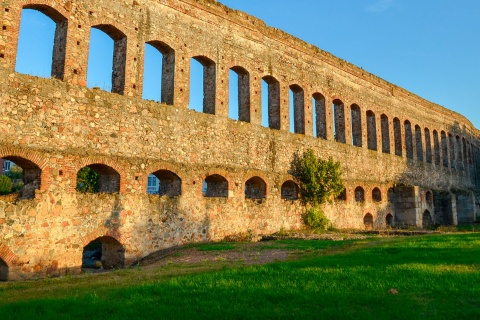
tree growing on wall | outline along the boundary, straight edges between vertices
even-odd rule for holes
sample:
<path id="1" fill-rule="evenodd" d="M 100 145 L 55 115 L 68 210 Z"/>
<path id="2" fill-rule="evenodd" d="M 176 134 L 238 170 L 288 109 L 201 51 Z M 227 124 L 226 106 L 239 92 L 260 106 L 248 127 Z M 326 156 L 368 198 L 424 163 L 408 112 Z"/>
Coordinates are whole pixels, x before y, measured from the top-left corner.
<path id="1" fill-rule="evenodd" d="M 80 192 L 87 193 L 95 193 L 99 191 L 99 174 L 89 167 L 88 166 L 79 170 L 77 174 L 77 183 L 76 190 Z"/>
<path id="2" fill-rule="evenodd" d="M 324 202 L 330 202 L 332 197 L 339 196 L 344 189 L 344 183 L 341 174 L 340 163 L 335 161 L 330 156 L 328 160 L 317 157 L 312 149 L 309 149 L 301 155 L 296 156 L 292 164 L 292 172 L 300 186 L 301 199 L 305 204 L 307 209 L 303 217 L 306 224 L 314 229 L 325 229 L 329 227 L 329 222 L 320 207 Z"/>

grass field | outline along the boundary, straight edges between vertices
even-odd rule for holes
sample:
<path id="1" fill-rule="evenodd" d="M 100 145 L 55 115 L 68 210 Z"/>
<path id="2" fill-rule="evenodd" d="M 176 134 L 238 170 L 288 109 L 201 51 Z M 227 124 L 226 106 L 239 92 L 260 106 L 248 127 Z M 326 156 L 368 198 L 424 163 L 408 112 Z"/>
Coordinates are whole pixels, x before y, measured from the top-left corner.
<path id="1" fill-rule="evenodd" d="M 222 261 L 188 265 L 171 264 L 160 268 L 147 267 L 121 270 L 105 274 L 76 276 L 36 281 L 0 284 L 0 319 L 250 319 L 480 319 L 480 233 L 475 233 L 388 238 L 377 237 L 361 240 L 338 241 L 292 240 L 269 242 L 264 250 L 279 248 L 291 250 L 294 261 L 280 262 L 257 266 L 243 266 L 237 262 Z M 241 250 L 242 244 L 197 245 L 199 250 L 210 251 Z M 391 294 L 390 289 L 395 289 L 399 294 Z"/>

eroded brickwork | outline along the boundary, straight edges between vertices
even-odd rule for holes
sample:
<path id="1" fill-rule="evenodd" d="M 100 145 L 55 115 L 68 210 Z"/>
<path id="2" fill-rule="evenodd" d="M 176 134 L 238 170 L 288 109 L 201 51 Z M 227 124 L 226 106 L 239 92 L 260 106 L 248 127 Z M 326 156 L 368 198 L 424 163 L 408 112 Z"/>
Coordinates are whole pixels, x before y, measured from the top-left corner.
<path id="1" fill-rule="evenodd" d="M 453 224 L 474 219 L 478 205 L 472 192 L 479 187 L 479 133 L 468 120 L 456 113 L 424 100 L 400 88 L 278 30 L 266 27 L 263 21 L 208 0 L 129 0 L 123 1 L 7 0 L 2 2 L 0 44 L 1 158 L 10 159 L 24 168 L 25 194 L 20 200 L 0 198 L 0 280 L 80 271 L 83 247 L 96 239 L 101 239 L 106 266 L 128 264 L 156 250 L 195 241 L 217 240 L 238 233 L 268 234 L 283 229 L 301 228 L 302 207 L 296 196 L 298 190 L 289 173 L 294 154 L 311 148 L 322 157 L 332 157 L 341 162 L 346 190 L 344 196 L 325 206 L 325 211 L 335 227 L 342 228 L 379 228 L 391 225 Z M 46 14 L 57 23 L 51 80 L 18 74 L 14 70 L 22 8 L 33 8 Z M 103 30 L 114 39 L 114 69 L 112 73 L 112 93 L 86 87 L 90 28 Z M 144 43 L 150 43 L 163 54 L 161 103 L 141 100 Z M 204 65 L 204 113 L 188 110 L 190 62 L 192 57 Z M 100 174 L 101 194 L 83 194 L 76 191 L 78 170 L 88 165 Z M 239 121 L 228 119 L 230 69 L 239 75 Z M 268 128 L 262 127 L 262 79 L 269 84 Z M 148 174 L 155 174 L 160 180 L 159 196 L 146 194 Z M 289 114 L 289 90 L 294 98 L 294 115 Z M 363 191 L 363 198 L 355 196 L 359 186 Z M 294 121 L 294 133 L 289 133 L 290 121 Z"/>

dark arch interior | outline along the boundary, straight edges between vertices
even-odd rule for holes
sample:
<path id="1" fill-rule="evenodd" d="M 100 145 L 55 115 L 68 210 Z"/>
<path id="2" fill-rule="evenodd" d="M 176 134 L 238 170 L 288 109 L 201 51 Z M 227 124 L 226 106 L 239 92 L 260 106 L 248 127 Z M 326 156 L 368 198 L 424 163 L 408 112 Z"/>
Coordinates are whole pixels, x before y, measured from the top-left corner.
<path id="1" fill-rule="evenodd" d="M 364 190 L 362 187 L 357 187 L 355 190 L 355 201 L 358 202 L 363 202 L 365 201 Z"/>
<path id="2" fill-rule="evenodd" d="M 427 191 L 426 194 L 426 201 L 428 205 L 432 205 L 433 203 L 433 194 L 429 191 Z"/>
<path id="3" fill-rule="evenodd" d="M 77 174 L 77 191 L 88 193 L 116 193 L 120 191 L 120 176 L 118 172 L 113 168 L 103 164 L 91 164 L 79 170 Z"/>
<path id="4" fill-rule="evenodd" d="M 347 190 L 345 187 L 342 192 L 336 197 L 336 200 L 345 201 L 347 200 Z"/>
<path id="5" fill-rule="evenodd" d="M 104 236 L 105 237 L 100 237 L 92 241 L 84 247 L 82 257 L 82 269 L 114 269 L 123 268 L 125 264 L 125 249 L 114 237 Z"/>
<path id="6" fill-rule="evenodd" d="M 292 180 L 288 180 L 283 183 L 281 187 L 281 198 L 287 200 L 297 200 L 299 197 L 299 188 L 297 184 L 293 181 Z"/>
<path id="7" fill-rule="evenodd" d="M 228 181 L 223 177 L 217 174 L 216 174 L 206 177 L 204 181 L 206 189 L 204 191 L 204 196 L 207 197 L 228 197 Z"/>
<path id="8" fill-rule="evenodd" d="M 364 222 L 365 229 L 369 230 L 373 229 L 373 218 L 372 214 L 368 213 L 364 216 L 363 222 Z"/>
<path id="9" fill-rule="evenodd" d="M 373 201 L 378 202 L 380 202 L 382 199 L 381 192 L 379 188 L 374 188 L 372 191 L 372 197 Z"/>
<path id="10" fill-rule="evenodd" d="M 153 174 L 159 181 L 159 186 L 158 192 L 154 192 L 161 196 L 177 197 L 181 195 L 181 185 L 182 181 L 176 174 L 168 170 L 159 170 L 151 174 Z"/>
<path id="11" fill-rule="evenodd" d="M 245 197 L 251 199 L 262 199 L 266 197 L 266 183 L 259 177 L 253 177 L 251 178 L 245 182 Z"/>
<path id="12" fill-rule="evenodd" d="M 22 169 L 21 183 L 23 183 L 19 190 L 19 199 L 30 199 L 35 198 L 35 190 L 39 189 L 41 184 L 41 170 L 36 164 L 29 160 L 16 156 L 7 156 L 2 159 L 7 160 L 12 162 Z M 11 181 L 15 183 L 14 179 Z"/>
<path id="13" fill-rule="evenodd" d="M 389 226 L 393 226 L 393 223 L 394 219 L 392 214 L 387 214 L 386 219 L 386 225 Z"/>
<path id="14" fill-rule="evenodd" d="M 423 227 L 428 227 L 433 225 L 433 222 L 432 217 L 429 211 L 427 210 L 425 210 L 422 217 L 422 221 Z"/>
<path id="15" fill-rule="evenodd" d="M 0 282 L 2 281 L 6 281 L 8 280 L 8 276 L 9 270 L 8 266 L 5 262 L 5 261 L 0 258 Z"/>

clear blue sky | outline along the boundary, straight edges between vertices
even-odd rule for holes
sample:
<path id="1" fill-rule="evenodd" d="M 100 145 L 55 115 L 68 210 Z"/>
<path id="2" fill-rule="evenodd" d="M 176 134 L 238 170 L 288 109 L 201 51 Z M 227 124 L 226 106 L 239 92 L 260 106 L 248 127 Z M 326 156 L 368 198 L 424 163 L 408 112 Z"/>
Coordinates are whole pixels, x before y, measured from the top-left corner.
<path id="1" fill-rule="evenodd" d="M 333 1 L 311 0 L 292 1 L 282 0 L 219 0 L 227 6 L 244 11 L 263 20 L 269 25 L 283 30 L 299 38 L 352 63 L 386 80 L 402 87 L 426 99 L 463 114 L 478 128 L 480 128 L 480 103 L 478 97 L 480 90 L 480 0 L 337 0 Z M 44 46 L 53 42 L 54 23 L 36 11 L 24 9 L 17 62 L 17 71 L 46 77 L 50 77 L 52 47 Z M 109 91 L 111 73 L 112 41 L 101 32 L 93 29 L 90 54 L 96 58 L 89 60 L 88 87 L 98 86 Z M 159 70 L 161 70 L 160 53 L 147 46 L 145 79 L 148 85 L 144 89 L 144 98 L 159 100 L 160 85 Z M 202 92 L 198 85 L 193 85 L 191 107 L 201 112 Z M 201 83 L 201 69 L 194 62 L 192 78 L 193 83 Z M 235 96 L 231 96 L 231 111 L 235 110 Z M 235 113 L 231 112 L 230 117 L 235 118 Z"/>
<path id="2" fill-rule="evenodd" d="M 220 2 L 234 9 L 241 10 L 265 21 L 267 25 L 281 29 L 301 39 L 352 63 L 390 82 L 400 86 L 426 99 L 458 112 L 468 118 L 480 130 L 480 0 L 336 0 L 332 1 L 320 0 L 220 0 Z"/>

